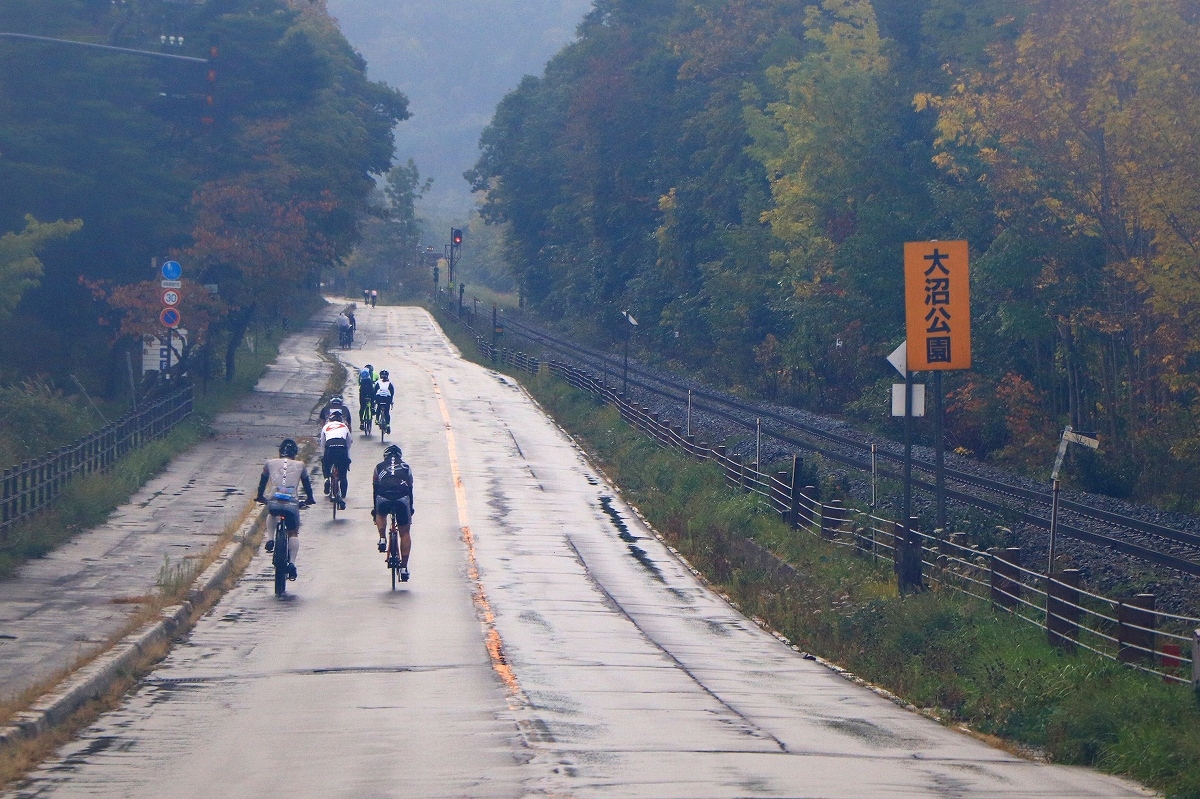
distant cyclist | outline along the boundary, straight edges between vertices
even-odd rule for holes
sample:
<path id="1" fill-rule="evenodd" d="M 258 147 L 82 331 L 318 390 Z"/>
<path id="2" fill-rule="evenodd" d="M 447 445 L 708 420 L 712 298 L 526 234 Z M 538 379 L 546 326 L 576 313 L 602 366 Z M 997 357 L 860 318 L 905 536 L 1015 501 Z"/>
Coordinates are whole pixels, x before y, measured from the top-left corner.
<path id="1" fill-rule="evenodd" d="M 350 324 L 348 336 L 348 342 L 352 345 L 357 329 L 357 323 L 354 315 L 355 305 L 351 304 L 350 308 L 345 312 Z"/>
<path id="2" fill-rule="evenodd" d="M 388 516 L 392 513 L 396 514 L 400 551 L 400 581 L 409 581 L 408 561 L 411 549 L 411 521 L 414 509 L 412 469 L 402 459 L 402 450 L 394 444 L 384 449 L 384 459 L 375 468 L 373 476 L 373 505 L 372 516 L 375 520 L 379 536 L 378 548 L 381 553 L 387 553 L 386 531 Z"/>
<path id="3" fill-rule="evenodd" d="M 364 306 L 370 304 L 370 289 L 363 289 L 364 299 Z"/>
<path id="4" fill-rule="evenodd" d="M 394 401 L 396 390 L 394 385 L 389 381 L 389 371 L 380 369 L 379 378 L 374 385 L 374 399 L 380 424 L 384 433 L 390 433 L 390 410 Z"/>
<path id="5" fill-rule="evenodd" d="M 351 331 L 351 321 L 344 310 L 337 315 L 336 324 L 339 334 L 339 346 L 349 346 Z"/>
<path id="6" fill-rule="evenodd" d="M 298 553 L 299 511 L 301 504 L 301 489 L 307 497 L 307 504 L 315 503 L 312 487 L 304 464 L 297 460 L 298 447 L 295 441 L 289 438 L 282 441 L 279 447 L 279 457 L 266 460 L 260 480 L 255 501 L 266 504 L 273 519 L 283 518 L 288 531 L 288 577 L 292 580 L 296 579 L 295 559 Z M 268 534 L 265 546 L 267 552 L 272 552 L 274 548 L 274 537 Z M 266 493 L 269 485 L 270 493 Z"/>
<path id="7" fill-rule="evenodd" d="M 338 410 L 343 412 L 343 421 L 347 418 L 348 414 L 343 397 L 339 395 L 333 395 L 324 407 L 319 415 L 319 422 L 323 425 L 327 422 L 332 411 Z"/>
<path id="8" fill-rule="evenodd" d="M 376 307 L 378 298 L 378 291 L 374 289 L 370 290 L 370 301 L 372 308 Z"/>
<path id="9" fill-rule="evenodd" d="M 330 412 L 328 421 L 322 428 L 318 442 L 322 455 L 322 471 L 324 478 L 324 494 L 330 494 L 330 471 L 333 466 L 338 466 L 340 471 L 339 483 L 341 494 L 339 509 L 345 509 L 345 499 L 348 489 L 348 473 L 351 461 L 349 456 L 352 439 L 350 429 L 344 421 L 344 411 L 336 409 Z"/>
<path id="10" fill-rule="evenodd" d="M 375 376 L 372 364 L 367 364 L 360 370 L 358 378 L 359 383 L 360 429 L 365 432 L 367 422 L 373 413 Z"/>

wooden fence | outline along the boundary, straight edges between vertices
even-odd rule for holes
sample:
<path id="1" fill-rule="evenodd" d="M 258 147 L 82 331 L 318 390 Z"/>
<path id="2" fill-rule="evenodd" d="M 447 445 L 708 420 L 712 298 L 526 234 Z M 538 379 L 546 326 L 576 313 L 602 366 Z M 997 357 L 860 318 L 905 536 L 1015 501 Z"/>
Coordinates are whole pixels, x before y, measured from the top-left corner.
<path id="1" fill-rule="evenodd" d="M 193 388 L 189 385 L 144 407 L 135 409 L 111 424 L 71 444 L 5 470 L 0 481 L 0 539 L 6 540 L 12 526 L 49 505 L 75 477 L 108 470 L 125 456 L 149 442 L 164 436 L 193 412 Z"/>

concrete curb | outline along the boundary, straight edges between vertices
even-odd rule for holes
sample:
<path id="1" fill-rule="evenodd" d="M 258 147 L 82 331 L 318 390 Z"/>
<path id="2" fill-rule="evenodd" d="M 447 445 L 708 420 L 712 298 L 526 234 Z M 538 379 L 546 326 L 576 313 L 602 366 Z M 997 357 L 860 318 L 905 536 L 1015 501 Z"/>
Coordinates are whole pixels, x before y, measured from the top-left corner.
<path id="1" fill-rule="evenodd" d="M 249 542 L 254 530 L 265 519 L 266 511 L 263 507 L 247 517 L 218 556 L 194 582 L 187 601 L 163 609 L 157 619 L 126 636 L 94 660 L 71 674 L 56 688 L 36 701 L 29 709 L 16 714 L 12 723 L 0 730 L 0 751 L 20 741 L 41 735 L 64 721 L 89 702 L 103 697 L 119 679 L 132 675 L 137 664 L 151 653 L 154 648 L 169 640 L 186 627 L 194 608 L 210 596 L 232 574 L 234 562 L 239 554 L 252 546 Z"/>

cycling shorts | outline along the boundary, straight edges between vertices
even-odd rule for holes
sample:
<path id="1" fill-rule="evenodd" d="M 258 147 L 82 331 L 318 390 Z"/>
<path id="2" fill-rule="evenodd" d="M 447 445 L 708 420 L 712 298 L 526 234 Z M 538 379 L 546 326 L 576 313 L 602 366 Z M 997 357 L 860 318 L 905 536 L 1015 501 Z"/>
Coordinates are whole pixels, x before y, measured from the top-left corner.
<path id="1" fill-rule="evenodd" d="M 411 516 L 412 516 L 407 498 L 396 500 L 386 498 L 381 496 L 376 496 L 375 508 L 377 515 L 382 515 L 386 518 L 387 514 L 395 513 L 397 518 L 397 524 L 401 526 L 411 525 Z"/>
<path id="2" fill-rule="evenodd" d="M 283 518 L 287 529 L 290 533 L 294 534 L 298 533 L 299 523 L 299 509 L 298 504 L 270 501 L 268 504 L 268 510 L 271 515 Z M 272 528 L 267 531 L 268 536 L 274 536 L 274 528 L 272 524 Z"/>

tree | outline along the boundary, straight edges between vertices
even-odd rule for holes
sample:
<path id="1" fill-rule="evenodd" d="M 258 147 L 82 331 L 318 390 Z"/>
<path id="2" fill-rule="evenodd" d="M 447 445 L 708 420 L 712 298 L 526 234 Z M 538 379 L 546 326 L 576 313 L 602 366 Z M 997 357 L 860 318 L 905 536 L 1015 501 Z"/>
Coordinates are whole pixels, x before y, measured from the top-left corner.
<path id="1" fill-rule="evenodd" d="M 27 290 L 37 286 L 43 274 L 43 265 L 36 254 L 51 241 L 64 238 L 82 228 L 82 220 L 67 222 L 62 220 L 52 223 L 40 223 L 30 215 L 25 216 L 25 229 L 20 233 L 7 233 L 0 237 L 0 319 L 10 316 Z"/>

